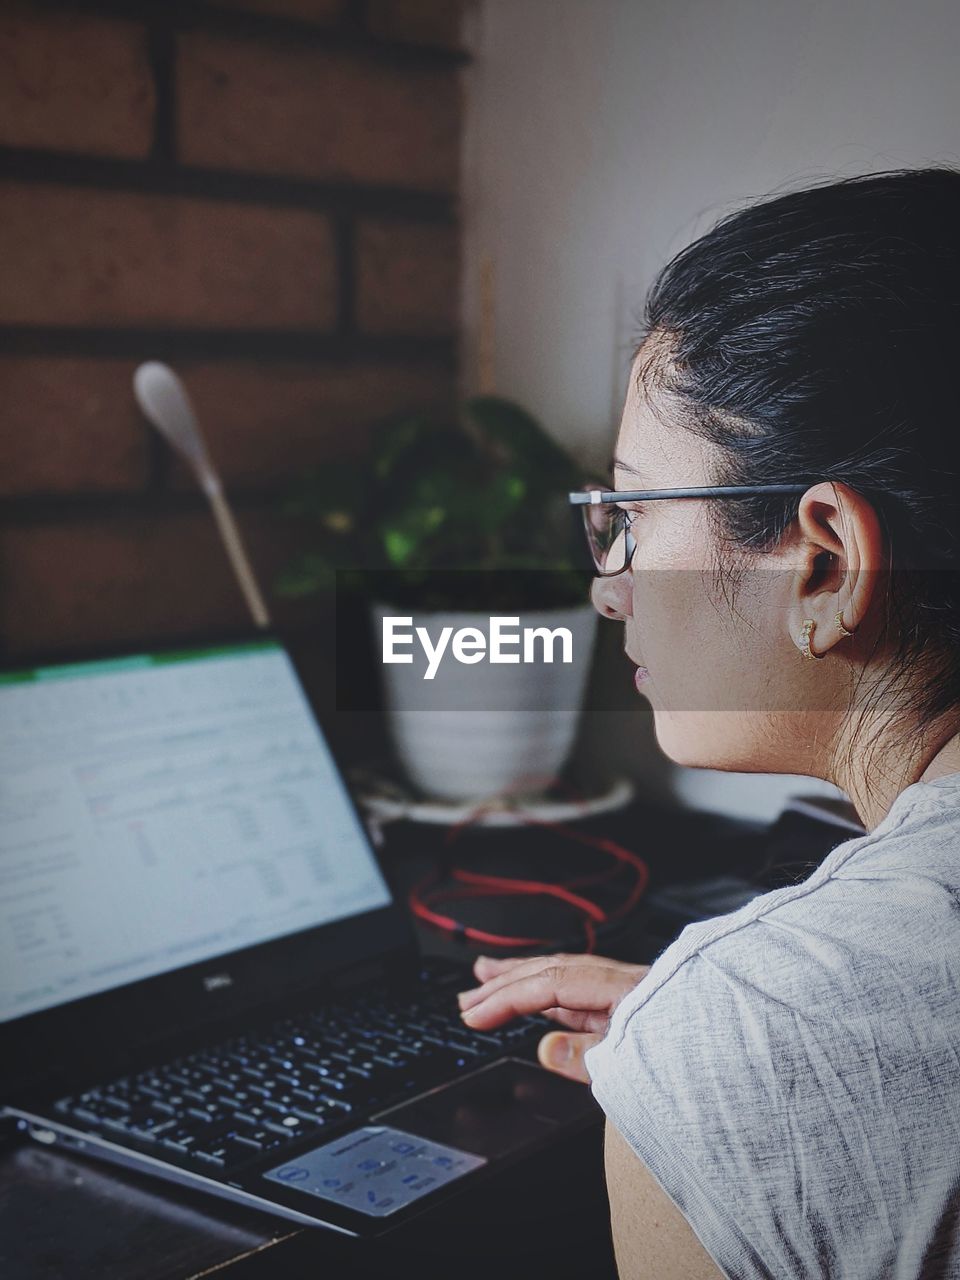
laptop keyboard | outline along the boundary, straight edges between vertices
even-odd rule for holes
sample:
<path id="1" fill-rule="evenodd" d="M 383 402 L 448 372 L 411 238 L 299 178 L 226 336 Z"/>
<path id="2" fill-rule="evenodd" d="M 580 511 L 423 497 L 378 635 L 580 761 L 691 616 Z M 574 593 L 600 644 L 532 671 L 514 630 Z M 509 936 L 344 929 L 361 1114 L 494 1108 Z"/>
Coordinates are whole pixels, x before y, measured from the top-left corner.
<path id="1" fill-rule="evenodd" d="M 242 1035 L 55 1103 L 59 1113 L 109 1136 L 123 1135 L 210 1168 L 225 1169 L 304 1136 L 326 1136 L 369 1111 L 471 1070 L 522 1045 L 547 1028 L 543 1018 L 524 1018 L 494 1032 L 478 1033 L 463 1025 L 449 989 L 437 988 L 437 976 L 428 970 L 421 975 L 425 985 L 400 993 L 357 997 L 278 1021 L 262 1034 Z"/>

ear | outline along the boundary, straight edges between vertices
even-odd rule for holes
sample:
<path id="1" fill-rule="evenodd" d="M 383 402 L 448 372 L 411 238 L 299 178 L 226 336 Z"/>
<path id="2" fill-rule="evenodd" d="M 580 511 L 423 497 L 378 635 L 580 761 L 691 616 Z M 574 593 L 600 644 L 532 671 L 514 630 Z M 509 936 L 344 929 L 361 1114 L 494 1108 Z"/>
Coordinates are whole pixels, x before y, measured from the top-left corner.
<path id="1" fill-rule="evenodd" d="M 869 499 L 843 482 L 826 481 L 812 485 L 801 497 L 790 556 L 795 576 L 788 616 L 792 642 L 799 648 L 799 635 L 804 621 L 811 618 L 816 625 L 810 643 L 812 652 L 820 656 L 846 638 L 836 625 L 836 614 L 840 611 L 845 628 L 853 633 L 865 621 L 877 591 L 879 575 L 887 569 L 888 546 L 878 514 Z"/>

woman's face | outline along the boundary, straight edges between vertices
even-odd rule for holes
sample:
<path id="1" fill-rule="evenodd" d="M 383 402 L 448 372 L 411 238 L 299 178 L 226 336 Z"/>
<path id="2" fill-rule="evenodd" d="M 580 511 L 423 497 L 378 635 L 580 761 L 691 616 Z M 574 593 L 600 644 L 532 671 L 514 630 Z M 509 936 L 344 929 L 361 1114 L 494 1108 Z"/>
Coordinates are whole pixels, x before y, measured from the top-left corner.
<path id="1" fill-rule="evenodd" d="M 658 743 L 677 764 L 745 771 L 809 772 L 813 759 L 806 749 L 814 723 L 820 736 L 830 723 L 820 699 L 818 673 L 803 669 L 821 666 L 799 658 L 791 611 L 791 586 L 795 578 L 783 553 L 749 562 L 733 604 L 716 577 L 716 565 L 731 564 L 730 554 L 711 532 L 709 506 L 724 499 L 698 498 L 647 502 L 631 524 L 636 545 L 631 570 L 614 577 L 594 579 L 593 602 L 603 616 L 624 620 L 626 655 L 650 673 L 636 688 L 653 706 Z M 658 417 L 639 381 L 634 365 L 617 444 L 614 486 L 619 491 L 714 484 L 713 446 L 672 422 L 669 403 L 662 400 Z M 631 517 L 638 508 L 624 504 Z"/>

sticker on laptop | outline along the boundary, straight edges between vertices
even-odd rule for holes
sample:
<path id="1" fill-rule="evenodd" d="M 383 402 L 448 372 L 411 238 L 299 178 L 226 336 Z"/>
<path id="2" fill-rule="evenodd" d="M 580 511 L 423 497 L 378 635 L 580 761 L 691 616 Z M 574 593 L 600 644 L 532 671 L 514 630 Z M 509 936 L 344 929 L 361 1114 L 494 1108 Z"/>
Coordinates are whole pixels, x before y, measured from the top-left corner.
<path id="1" fill-rule="evenodd" d="M 262 1175 L 268 1179 L 374 1217 L 384 1217 L 406 1207 L 428 1194 L 487 1163 L 484 1158 L 386 1126 L 370 1126 L 299 1155 L 295 1161 L 283 1164 Z"/>

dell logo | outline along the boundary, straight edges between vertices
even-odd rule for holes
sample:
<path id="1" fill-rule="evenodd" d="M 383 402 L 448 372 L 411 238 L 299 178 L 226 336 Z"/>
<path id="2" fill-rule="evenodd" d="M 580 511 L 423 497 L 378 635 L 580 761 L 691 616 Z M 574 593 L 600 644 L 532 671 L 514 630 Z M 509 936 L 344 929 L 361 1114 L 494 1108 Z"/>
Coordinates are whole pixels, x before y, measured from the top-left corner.
<path id="1" fill-rule="evenodd" d="M 233 980 L 231 975 L 227 973 L 210 974 L 203 977 L 203 986 L 205 991 L 212 992 L 224 988 L 229 987 L 233 985 Z"/>

